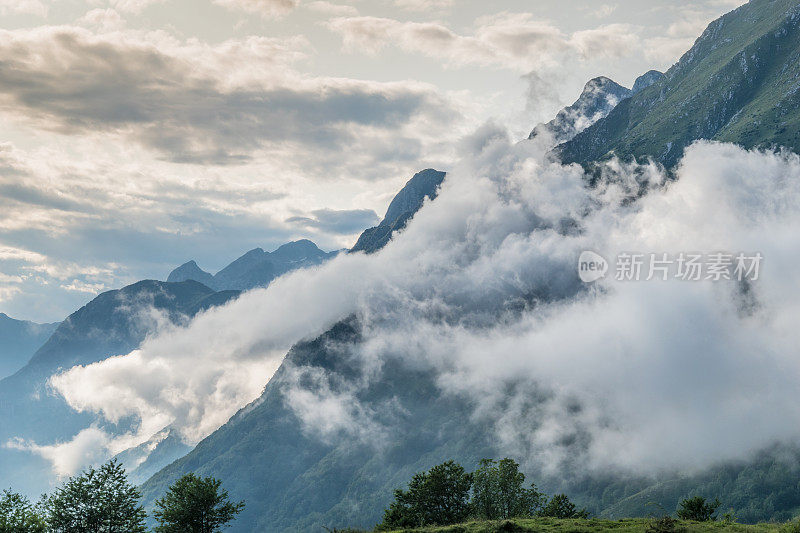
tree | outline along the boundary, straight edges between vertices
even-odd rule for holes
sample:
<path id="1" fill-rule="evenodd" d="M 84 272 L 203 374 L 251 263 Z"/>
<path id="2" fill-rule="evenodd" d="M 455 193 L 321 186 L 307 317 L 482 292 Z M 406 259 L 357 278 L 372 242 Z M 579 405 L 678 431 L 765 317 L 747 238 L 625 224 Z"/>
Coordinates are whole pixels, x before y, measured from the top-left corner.
<path id="1" fill-rule="evenodd" d="M 36 506 L 32 505 L 25 496 L 5 490 L 0 501 L 0 533 L 44 533 L 46 530 L 46 523 Z"/>
<path id="2" fill-rule="evenodd" d="M 696 496 L 691 498 L 685 499 L 680 502 L 680 507 L 677 511 L 677 514 L 680 519 L 702 522 L 715 520 L 714 514 L 721 504 L 717 498 L 713 502 L 707 503 L 705 498 L 700 496 Z"/>
<path id="3" fill-rule="evenodd" d="M 70 478 L 67 482 L 57 489 L 53 495 L 45 500 L 45 505 L 49 530 L 55 533 L 144 533 L 146 515 L 143 508 L 139 503 L 141 496 L 137 489 L 127 481 L 124 469 L 115 459 L 96 469 L 91 467 L 79 476 Z"/>
<path id="4" fill-rule="evenodd" d="M 428 472 L 418 473 L 413 476 L 406 491 L 399 489 L 394 491 L 395 500 L 385 512 L 382 527 L 389 528 L 401 528 L 434 525 L 449 525 L 464 521 L 469 516 L 469 494 L 472 483 L 472 474 L 467 473 L 462 466 L 451 460 L 430 469 Z"/>
<path id="5" fill-rule="evenodd" d="M 201 478 L 192 473 L 183 476 L 170 486 L 165 496 L 155 502 L 156 509 L 154 516 L 159 525 L 154 529 L 158 533 L 213 533 L 223 530 L 246 506 L 243 501 L 236 503 L 230 501 L 228 492 L 221 487 L 222 482 L 212 477 Z"/>
<path id="6" fill-rule="evenodd" d="M 539 516 L 563 519 L 576 518 L 588 518 L 588 512 L 584 509 L 578 512 L 576 507 L 565 494 L 558 494 L 553 497 L 542 509 L 539 513 Z"/>
<path id="7" fill-rule="evenodd" d="M 481 518 L 492 520 L 532 516 L 537 513 L 542 505 L 544 498 L 533 483 L 529 489 L 524 487 L 525 475 L 519 471 L 519 465 L 511 459 L 505 458 L 498 462 L 490 459 L 485 459 L 480 462 L 479 467 L 473 474 L 473 487 L 472 508 L 475 515 Z"/>

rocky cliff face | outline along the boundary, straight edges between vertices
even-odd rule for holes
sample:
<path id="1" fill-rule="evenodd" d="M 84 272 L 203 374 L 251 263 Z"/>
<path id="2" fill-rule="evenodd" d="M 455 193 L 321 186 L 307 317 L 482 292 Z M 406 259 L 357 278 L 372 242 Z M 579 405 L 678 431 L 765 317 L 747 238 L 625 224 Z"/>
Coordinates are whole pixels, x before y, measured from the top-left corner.
<path id="1" fill-rule="evenodd" d="M 362 251 L 366 253 L 374 253 L 387 244 L 394 233 L 403 229 L 408 221 L 422 206 L 426 199 L 434 200 L 437 196 L 438 189 L 445 177 L 446 173 L 427 168 L 412 177 L 395 197 L 391 203 L 383 219 L 379 225 L 364 231 L 355 245 L 350 251 L 355 252 Z"/>
<path id="2" fill-rule="evenodd" d="M 555 118 L 546 124 L 537 125 L 531 133 L 528 139 L 532 139 L 547 134 L 552 135 L 556 144 L 568 141 L 576 135 L 607 115 L 623 100 L 629 97 L 633 94 L 631 90 L 620 85 L 606 77 L 597 77 L 586 83 L 580 96 L 573 104 L 559 111 Z"/>

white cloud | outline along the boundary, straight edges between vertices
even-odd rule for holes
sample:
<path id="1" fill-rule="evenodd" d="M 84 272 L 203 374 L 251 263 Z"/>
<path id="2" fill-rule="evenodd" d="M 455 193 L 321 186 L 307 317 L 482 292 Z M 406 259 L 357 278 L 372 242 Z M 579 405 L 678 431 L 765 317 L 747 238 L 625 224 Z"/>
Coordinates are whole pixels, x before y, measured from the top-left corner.
<path id="1" fill-rule="evenodd" d="M 48 6 L 40 0 L 0 0 L 0 15 L 4 15 L 11 13 L 29 14 L 45 18 L 48 13 Z"/>
<path id="2" fill-rule="evenodd" d="M 244 13 L 260 15 L 265 18 L 271 18 L 287 14 L 297 7 L 299 0 L 213 0 L 213 3 L 234 11 L 240 11 Z"/>
<path id="3" fill-rule="evenodd" d="M 80 26 L 85 26 L 90 28 L 94 28 L 102 32 L 109 32 L 124 29 L 126 22 L 115 9 L 109 8 L 104 9 L 95 9 L 91 10 L 77 20 L 76 24 Z"/>
<path id="4" fill-rule="evenodd" d="M 323 0 L 314 0 L 314 1 L 302 3 L 302 7 L 312 11 L 318 12 L 326 15 L 347 16 L 353 16 L 358 15 L 358 10 L 354 6 L 330 2 Z"/>
<path id="5" fill-rule="evenodd" d="M 152 5 L 166 2 L 168 0 L 88 0 L 88 3 L 95 5 L 106 6 L 123 13 L 138 14 L 148 7 Z"/>
<path id="6" fill-rule="evenodd" d="M 483 17 L 477 20 L 474 32 L 470 35 L 460 35 L 439 22 L 405 22 L 388 18 L 368 17 L 343 17 L 331 20 L 328 24 L 331 29 L 341 35 L 346 50 L 376 53 L 386 46 L 396 46 L 404 50 L 441 59 L 450 66 L 477 65 L 499 66 L 526 73 L 534 69 L 562 66 L 565 58 L 584 60 L 603 57 L 618 57 L 633 54 L 640 40 L 632 27 L 620 23 L 566 34 L 552 24 L 535 19 L 528 13 L 503 13 L 498 15 Z"/>
<path id="7" fill-rule="evenodd" d="M 797 235 L 789 229 L 800 223 L 800 158 L 746 151 L 732 146 L 702 143 L 689 148 L 676 183 L 661 187 L 658 169 L 617 166 L 615 182 L 595 190 L 585 188 L 583 171 L 543 160 L 531 143 L 511 144 L 502 132 L 488 126 L 464 142 L 464 153 L 474 153 L 450 174 L 436 202 L 424 207 L 401 236 L 376 256 L 344 255 L 320 268 L 288 276 L 225 307 L 203 315 L 185 329 L 173 329 L 148 341 L 136 352 L 54 378 L 52 383 L 75 407 L 103 413 L 110 421 L 135 412 L 156 429 L 173 422 L 196 441 L 252 398 L 288 346 L 298 339 L 315 336 L 343 317 L 356 315 L 363 325 L 364 344 L 355 350 L 365 367 L 365 380 L 344 389 L 296 384 L 286 398 L 310 432 L 326 438 L 364 426 L 362 418 L 379 417 L 374 405 L 356 403 L 362 388 L 381 377 L 381 369 L 389 359 L 427 370 L 437 377 L 442 393 L 473 396 L 477 416 L 496 421 L 499 448 L 510 454 L 556 467 L 568 456 L 574 466 L 652 471 L 662 468 L 693 468 L 718 460 L 738 458 L 775 440 L 797 438 L 800 413 L 792 401 L 800 373 L 792 348 L 800 343 L 793 319 L 798 311 Z M 700 250 L 762 251 L 766 259 L 762 278 L 752 289 L 757 306 L 745 305 L 735 284 L 675 282 L 606 283 L 590 291 L 577 280 L 576 261 L 582 249 L 594 249 L 609 257 L 623 250 L 661 251 Z M 636 205 L 623 202 L 641 175 L 649 176 L 655 189 Z M 502 398 L 503 416 L 497 417 L 502 391 L 520 391 Z M 381 423 L 368 434 L 381 435 Z"/>
<path id="8" fill-rule="evenodd" d="M 395 5 L 400 8 L 412 11 L 428 12 L 433 11 L 446 9 L 452 7 L 454 4 L 454 0 L 394 0 Z"/>
<path id="9" fill-rule="evenodd" d="M 109 452 L 109 437 L 101 430 L 93 426 L 82 431 L 69 441 L 56 443 L 51 445 L 40 445 L 20 440 L 13 440 L 5 445 L 10 448 L 27 451 L 38 455 L 51 462 L 54 473 L 59 477 L 64 477 L 73 475 L 88 465 L 95 464 L 106 459 Z"/>

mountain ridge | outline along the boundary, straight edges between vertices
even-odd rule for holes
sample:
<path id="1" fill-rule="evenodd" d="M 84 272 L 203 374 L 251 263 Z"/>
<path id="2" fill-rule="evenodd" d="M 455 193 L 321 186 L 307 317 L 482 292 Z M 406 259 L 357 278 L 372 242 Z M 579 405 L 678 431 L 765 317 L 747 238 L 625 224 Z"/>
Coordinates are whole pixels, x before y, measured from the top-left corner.
<path id="1" fill-rule="evenodd" d="M 61 323 L 40 324 L 29 321 L 13 319 L 4 313 L 0 313 L 0 379 L 7 377 L 22 368 L 29 360 L 40 346 L 43 345 Z"/>
<path id="2" fill-rule="evenodd" d="M 201 269 L 193 259 L 171 271 L 167 278 L 168 282 L 192 280 L 197 281 L 217 291 L 237 290 L 242 291 L 266 286 L 281 275 L 296 269 L 319 265 L 334 257 L 338 252 L 325 252 L 317 247 L 315 243 L 307 239 L 299 239 L 282 245 L 270 253 L 259 247 L 248 251 L 213 275 Z"/>
<path id="3" fill-rule="evenodd" d="M 555 151 L 564 163 L 579 163 L 587 166 L 615 155 L 625 159 L 652 159 L 671 169 L 680 160 L 686 147 L 694 141 L 702 139 L 736 143 L 746 148 L 784 146 L 797 152 L 800 147 L 800 105 L 795 96 L 800 68 L 798 62 L 800 7 L 794 0 L 753 0 L 711 23 L 688 52 L 655 83 L 620 103 L 608 115 L 571 139 L 558 146 Z"/>

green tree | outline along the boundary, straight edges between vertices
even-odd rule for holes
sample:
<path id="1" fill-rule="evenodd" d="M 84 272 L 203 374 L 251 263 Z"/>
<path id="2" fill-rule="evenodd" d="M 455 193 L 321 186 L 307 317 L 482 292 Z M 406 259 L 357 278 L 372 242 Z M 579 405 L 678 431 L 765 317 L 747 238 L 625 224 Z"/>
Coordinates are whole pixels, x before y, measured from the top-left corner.
<path id="1" fill-rule="evenodd" d="M 183 476 L 170 486 L 165 496 L 155 502 L 156 509 L 154 516 L 158 524 L 154 531 L 158 533 L 215 533 L 227 526 L 245 507 L 245 502 L 234 503 L 230 501 L 228 492 L 221 487 L 222 482 L 212 477 L 201 478 L 192 473 Z"/>
<path id="2" fill-rule="evenodd" d="M 124 469 L 115 459 L 97 469 L 89 468 L 79 476 L 73 477 L 56 490 L 54 494 L 45 500 L 45 505 L 49 527 L 48 531 L 55 533 L 144 533 L 146 513 L 140 503 L 141 496 L 137 489 L 127 481 Z"/>
<path id="3" fill-rule="evenodd" d="M 44 533 L 46 530 L 46 523 L 42 515 L 37 507 L 31 504 L 27 498 L 19 494 L 5 490 L 0 501 L 0 533 Z"/>
<path id="4" fill-rule="evenodd" d="M 472 508 L 475 515 L 482 518 L 491 520 L 532 516 L 537 513 L 543 504 L 544 497 L 532 483 L 530 488 L 524 487 L 525 477 L 519 470 L 519 465 L 511 459 L 505 458 L 498 462 L 490 459 L 485 459 L 480 462 L 479 467 L 473 474 L 473 487 Z"/>
<path id="5" fill-rule="evenodd" d="M 472 474 L 466 472 L 462 466 L 451 460 L 430 469 L 428 472 L 418 473 L 413 476 L 406 491 L 399 489 L 394 491 L 395 500 L 385 512 L 381 528 L 398 528 L 434 525 L 447 525 L 462 522 L 468 517 L 470 509 L 469 496 L 472 480 Z"/>
<path id="6" fill-rule="evenodd" d="M 578 511 L 576 507 L 565 494 L 557 494 L 548 502 L 543 507 L 539 513 L 539 516 L 563 519 L 576 518 L 588 518 L 588 513 L 585 509 Z"/>
<path id="7" fill-rule="evenodd" d="M 700 522 L 713 521 L 715 520 L 714 514 L 722 503 L 717 499 L 710 503 L 704 498 L 700 496 L 693 496 L 695 497 L 685 499 L 680 502 L 680 506 L 677 512 L 679 518 L 685 520 L 691 520 Z"/>

